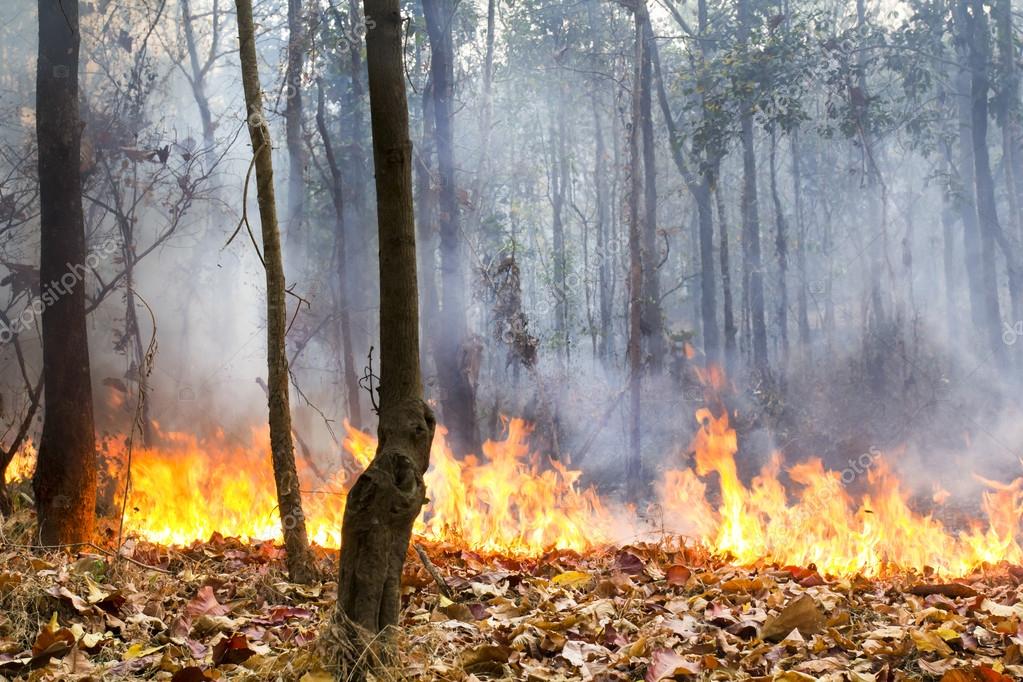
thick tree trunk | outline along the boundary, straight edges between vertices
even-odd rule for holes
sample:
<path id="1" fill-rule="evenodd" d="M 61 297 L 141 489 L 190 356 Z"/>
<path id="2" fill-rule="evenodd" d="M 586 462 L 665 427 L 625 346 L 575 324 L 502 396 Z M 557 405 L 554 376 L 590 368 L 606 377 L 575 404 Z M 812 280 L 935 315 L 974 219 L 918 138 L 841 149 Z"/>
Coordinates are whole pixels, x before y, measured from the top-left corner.
<path id="1" fill-rule="evenodd" d="M 289 248 L 289 263 L 296 263 L 302 249 L 308 240 L 303 227 L 305 200 L 304 171 L 305 165 L 305 148 L 302 129 L 303 117 L 302 76 L 306 47 L 303 22 L 303 0 L 288 0 L 288 29 L 287 62 L 285 78 L 285 93 L 286 97 L 285 120 L 286 144 L 289 163 L 288 182 L 288 208 L 285 234 Z"/>
<path id="2" fill-rule="evenodd" d="M 241 66 L 249 134 L 253 150 L 267 292 L 267 319 L 268 399 L 271 454 L 286 550 L 289 575 L 292 581 L 306 583 L 316 579 L 316 574 L 308 544 L 299 483 L 295 464 L 290 415 L 288 361 L 285 346 L 287 315 L 284 271 L 274 193 L 271 138 L 263 110 L 257 60 L 251 0 L 236 0 Z"/>
<path id="3" fill-rule="evenodd" d="M 552 103 L 552 107 L 554 120 L 550 132 L 553 162 L 550 174 L 552 213 L 552 253 L 554 289 L 556 303 L 555 310 L 555 331 L 558 347 L 558 355 L 565 368 L 570 358 L 571 342 L 569 326 L 569 303 L 570 293 L 567 286 L 567 263 L 564 220 L 566 197 L 568 191 L 569 175 L 564 107 L 559 103 Z"/>
<path id="4" fill-rule="evenodd" d="M 78 1 L 38 1 L 39 28 L 36 105 L 40 218 L 40 290 L 64 290 L 42 312 L 43 367 L 45 392 L 45 413 L 33 483 L 39 527 L 38 541 L 43 545 L 91 542 L 94 528 L 97 474 L 89 350 L 87 336 L 85 302 L 86 249 L 80 168 L 81 138 L 78 79 L 80 37 Z"/>
<path id="5" fill-rule="evenodd" d="M 335 211 L 334 286 L 335 312 L 342 359 L 349 422 L 359 428 L 363 425 L 358 378 L 356 372 L 351 327 L 349 294 L 353 289 L 349 272 L 345 235 L 346 228 L 343 183 L 343 176 L 330 137 L 326 122 L 324 95 L 322 83 L 318 83 L 318 96 L 316 118 L 317 129 L 321 138 L 332 179 L 331 192 L 332 201 Z"/>
<path id="6" fill-rule="evenodd" d="M 431 76 L 434 98 L 435 136 L 440 187 L 439 194 L 439 211 L 441 270 L 441 337 L 435 340 L 438 351 L 438 381 L 442 387 L 441 402 L 445 423 L 449 430 L 449 441 L 458 456 L 480 452 L 480 438 L 475 414 L 476 392 L 474 369 L 477 364 L 468 335 L 464 273 L 463 239 L 459 227 L 459 208 L 456 194 L 454 152 L 453 83 L 452 6 L 439 0 L 424 0 L 423 7 L 431 51 Z"/>
<path id="7" fill-rule="evenodd" d="M 337 644 L 335 678 L 360 681 L 379 658 L 373 655 L 389 640 L 375 635 L 397 624 L 401 598 L 401 576 L 413 524 L 426 500 L 424 478 L 435 426 L 431 410 L 423 400 L 419 356 L 419 326 L 415 236 L 412 197 L 412 156 L 402 58 L 401 14 L 399 0 L 366 0 L 367 48 L 379 238 L 381 380 L 379 394 L 378 450 L 374 459 L 348 494 L 342 532 L 337 603 L 329 635 Z M 371 639 L 375 642 L 370 656 L 365 651 Z"/>
<path id="8" fill-rule="evenodd" d="M 740 130 L 743 153 L 743 188 L 741 201 L 742 213 L 742 231 L 744 282 L 748 282 L 748 291 L 744 290 L 744 296 L 748 296 L 749 316 L 752 338 L 753 363 L 758 372 L 765 373 L 769 370 L 768 358 L 762 260 L 761 251 L 756 159 L 754 148 L 753 101 L 747 96 L 741 103 Z M 749 0 L 738 0 L 740 50 L 747 53 L 751 22 Z"/>

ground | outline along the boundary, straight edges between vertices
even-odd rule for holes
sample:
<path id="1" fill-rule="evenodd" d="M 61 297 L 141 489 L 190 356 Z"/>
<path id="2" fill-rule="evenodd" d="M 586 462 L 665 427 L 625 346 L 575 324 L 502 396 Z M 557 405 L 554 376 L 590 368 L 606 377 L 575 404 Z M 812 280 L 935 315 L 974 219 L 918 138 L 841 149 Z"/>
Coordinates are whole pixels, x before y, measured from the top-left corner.
<path id="1" fill-rule="evenodd" d="M 736 567 L 674 538 L 663 542 L 600 550 L 584 555 L 557 551 L 538 558 L 483 557 L 453 546 L 422 545 L 437 578 L 411 549 L 405 569 L 405 604 L 398 659 L 377 677 L 383 680 L 788 680 L 941 680 L 951 682 L 1023 679 L 1023 570 L 997 566 L 954 583 L 906 573 L 884 579 L 822 577 L 811 567 Z M 13 543 L 19 521 L 6 524 L 0 548 L 0 679 L 59 680 L 159 679 L 186 682 L 209 680 L 329 680 L 319 669 L 318 635 L 333 606 L 334 582 L 308 587 L 287 583 L 280 551 L 269 543 L 246 543 L 218 537 L 182 550 L 131 542 L 118 559 L 93 546 L 73 555 L 36 553 Z M 320 551 L 319 564 L 329 577 L 336 564 L 336 553 Z"/>

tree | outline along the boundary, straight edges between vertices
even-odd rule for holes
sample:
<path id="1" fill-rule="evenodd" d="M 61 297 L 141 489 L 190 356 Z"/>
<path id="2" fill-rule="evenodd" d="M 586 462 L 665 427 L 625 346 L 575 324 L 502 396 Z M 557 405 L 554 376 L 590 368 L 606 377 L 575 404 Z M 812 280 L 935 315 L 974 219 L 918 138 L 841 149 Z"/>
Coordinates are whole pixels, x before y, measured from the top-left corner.
<path id="1" fill-rule="evenodd" d="M 287 63 L 285 79 L 285 89 L 287 100 L 285 113 L 286 143 L 289 163 L 288 188 L 287 238 L 289 246 L 297 250 L 308 238 L 302 234 L 302 225 L 305 208 L 305 188 L 304 183 L 305 149 L 303 139 L 303 112 L 302 79 L 306 46 L 304 34 L 303 0 L 288 0 L 287 18 L 289 35 L 287 49 Z M 292 253 L 290 263 L 298 254 Z"/>
<path id="2" fill-rule="evenodd" d="M 754 100 L 749 93 L 741 97 L 740 106 L 741 141 L 743 154 L 743 185 L 741 201 L 744 293 L 747 298 L 752 331 L 753 363 L 756 369 L 762 373 L 768 371 L 767 342 L 762 261 L 761 252 L 756 157 L 754 148 L 753 129 Z M 750 59 L 749 44 L 752 19 L 751 15 L 750 0 L 737 0 L 739 31 L 739 49 L 746 65 L 747 73 L 752 67 Z M 752 83 L 742 83 L 741 87 L 744 93 L 752 92 Z"/>
<path id="3" fill-rule="evenodd" d="M 282 522 L 289 575 L 293 582 L 311 582 L 316 575 L 308 544 L 299 483 L 296 471 L 291 425 L 288 360 L 285 345 L 287 318 L 285 281 L 273 181 L 271 137 L 262 107 L 251 0 L 236 0 L 242 77 L 247 113 L 248 129 L 253 150 L 263 247 L 262 258 L 266 276 L 267 296 L 267 344 L 268 376 L 267 383 L 271 453 L 279 507 Z"/>
<path id="4" fill-rule="evenodd" d="M 334 662 L 337 679 L 361 680 L 373 659 L 364 652 L 375 635 L 398 623 L 401 594 L 401 576 L 414 522 L 426 500 L 424 478 L 436 424 L 430 407 L 424 402 L 419 357 L 419 325 L 415 236 L 412 197 L 412 156 L 402 54 L 402 21 L 399 0 L 365 0 L 367 57 L 380 250 L 380 370 L 378 444 L 376 456 L 348 493 L 342 529 L 337 603 L 327 640 L 335 643 Z"/>
<path id="5" fill-rule="evenodd" d="M 441 276 L 441 338 L 435 340 L 437 351 L 437 368 L 442 391 L 440 400 L 453 449 L 460 455 L 479 452 L 479 435 L 475 415 L 476 393 L 474 369 L 478 364 L 468 335 L 462 243 L 463 239 L 459 226 L 459 209 L 455 179 L 453 102 L 454 86 L 454 57 L 452 39 L 454 5 L 436 0 L 423 0 L 423 8 L 431 51 L 430 73 L 433 98 L 434 125 L 439 183 L 439 217 Z"/>
<path id="6" fill-rule="evenodd" d="M 80 44 L 78 0 L 40 0 L 38 4 L 39 24 L 39 50 L 37 67 L 36 118 L 40 212 L 40 290 L 52 292 L 59 285 L 66 292 L 55 296 L 42 310 L 43 360 L 45 413 L 33 483 L 39 527 L 38 541 L 43 545 L 82 543 L 92 540 L 95 516 L 97 474 L 90 364 L 86 325 L 85 276 L 87 266 L 80 166 L 81 150 L 78 73 Z"/>
<path id="7" fill-rule="evenodd" d="M 628 501 L 635 503 L 639 501 L 642 470 L 641 445 L 641 393 L 643 366 L 642 361 L 642 333 L 643 293 L 640 197 L 643 191 L 642 162 L 639 140 L 641 131 L 642 99 L 640 83 L 646 36 L 644 26 L 647 20 L 641 13 L 643 8 L 637 7 L 634 12 L 635 24 L 635 48 L 631 105 L 631 125 L 628 138 L 629 170 L 630 182 L 628 192 L 628 233 L 629 255 L 628 280 L 628 310 L 627 367 L 629 386 L 629 441 L 625 465 L 626 493 Z"/>

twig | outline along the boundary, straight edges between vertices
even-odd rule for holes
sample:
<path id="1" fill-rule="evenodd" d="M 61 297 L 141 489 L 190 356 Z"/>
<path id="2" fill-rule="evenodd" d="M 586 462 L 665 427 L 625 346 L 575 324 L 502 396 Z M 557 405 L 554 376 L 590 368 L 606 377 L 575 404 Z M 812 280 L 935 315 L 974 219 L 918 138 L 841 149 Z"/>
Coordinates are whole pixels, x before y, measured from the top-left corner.
<path id="1" fill-rule="evenodd" d="M 126 448 L 125 482 L 118 529 L 117 547 L 120 549 L 123 538 L 124 519 L 131 485 L 131 472 L 134 438 L 137 428 L 140 432 L 145 428 L 142 423 L 147 390 L 146 380 L 152 370 L 157 346 L 156 338 L 157 326 L 154 312 L 148 303 L 132 288 L 132 293 L 146 308 L 150 316 L 153 328 L 152 334 L 144 358 L 144 366 L 140 367 L 138 376 L 139 394 Z"/>
<path id="2" fill-rule="evenodd" d="M 416 552 L 427 571 L 436 583 L 442 595 L 446 598 L 453 602 L 458 601 L 457 597 L 433 564 L 429 558 L 425 550 L 419 543 L 415 543 L 414 546 Z"/>
<path id="3" fill-rule="evenodd" d="M 0 547 L 15 549 L 34 550 L 55 550 L 68 549 L 82 547 L 88 547 L 106 556 L 117 559 L 121 558 L 144 569 L 150 570 L 169 575 L 174 575 L 172 571 L 158 567 L 143 563 L 129 556 L 119 553 L 114 553 L 91 542 L 87 542 L 47 545 L 27 545 L 2 542 Z"/>
<path id="4" fill-rule="evenodd" d="M 374 392 L 374 379 L 379 381 L 379 377 L 374 374 L 372 364 L 372 356 L 374 348 L 371 346 L 368 355 L 368 365 L 364 370 L 364 374 L 359 380 L 359 386 L 367 391 L 369 394 L 374 413 L 379 414 L 379 407 Z"/>

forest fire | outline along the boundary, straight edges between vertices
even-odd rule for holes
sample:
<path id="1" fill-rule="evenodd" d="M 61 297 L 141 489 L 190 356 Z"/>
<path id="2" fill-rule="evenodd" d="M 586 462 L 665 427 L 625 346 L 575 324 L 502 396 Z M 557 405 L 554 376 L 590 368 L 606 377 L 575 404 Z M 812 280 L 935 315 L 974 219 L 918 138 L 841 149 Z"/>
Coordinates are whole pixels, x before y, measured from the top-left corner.
<path id="1" fill-rule="evenodd" d="M 485 442 L 482 458 L 456 459 L 447 445 L 443 428 L 438 429 L 426 482 L 430 501 L 416 525 L 418 535 L 433 540 L 451 542 L 480 552 L 510 555 L 537 555 L 550 548 L 584 550 L 610 540 L 603 532 L 611 522 L 594 489 L 580 491 L 576 483 L 579 473 L 556 463 L 549 469 L 541 468 L 538 454 L 530 452 L 527 444 L 530 428 L 522 419 L 509 420 L 505 440 Z M 248 540 L 279 540 L 281 535 L 273 477 L 268 464 L 268 432 L 255 429 L 242 440 L 230 438 L 222 431 L 207 439 L 176 432 L 160 433 L 160 448 L 136 450 L 132 456 L 132 490 L 125 520 L 126 529 L 137 536 L 165 545 L 183 545 L 207 539 L 215 532 Z M 354 478 L 343 468 L 328 481 L 319 481 L 314 473 L 300 464 L 306 522 L 310 539 L 323 547 L 338 548 L 344 508 L 344 492 Z M 377 444 L 373 437 L 349 426 L 344 446 L 358 467 L 364 468 L 372 458 Z M 124 463 L 124 452 L 120 442 L 107 441 L 107 449 L 116 470 Z"/>
<path id="2" fill-rule="evenodd" d="M 738 477 L 736 465 L 737 438 L 726 413 L 716 417 L 708 409 L 696 412 L 701 425 L 694 439 L 695 469 L 667 471 L 661 492 L 665 515 L 691 521 L 705 545 L 747 565 L 766 561 L 799 566 L 815 565 L 823 572 L 842 576 L 858 572 L 874 576 L 927 567 L 944 576 L 964 576 L 983 564 L 1019 563 L 1023 556 L 1017 537 L 1023 506 L 1023 477 L 1008 485 L 989 482 L 981 503 L 987 522 L 975 521 L 963 533 L 954 533 L 932 516 L 916 513 L 909 506 L 907 492 L 880 452 L 868 452 L 854 465 L 844 471 L 827 471 L 818 458 L 798 463 L 786 469 L 789 477 L 798 488 L 793 495 L 780 480 L 783 461 L 777 453 L 747 488 Z M 703 477 L 716 472 L 722 501 L 716 509 L 708 502 Z M 855 501 L 846 486 L 859 476 L 866 476 L 867 493 Z"/>
<path id="3" fill-rule="evenodd" d="M 820 460 L 812 459 L 786 467 L 777 453 L 747 487 L 739 478 L 736 462 L 738 438 L 727 417 L 703 408 L 695 414 L 701 425 L 693 439 L 694 468 L 666 471 L 658 489 L 666 529 L 687 529 L 705 546 L 746 566 L 768 563 L 816 567 L 824 574 L 878 576 L 929 567 L 942 576 L 963 576 L 983 565 L 1023 562 L 1018 536 L 1023 508 L 1023 477 L 1009 484 L 987 481 L 981 504 L 985 517 L 956 533 L 929 514 L 913 511 L 906 489 L 879 451 L 865 454 L 856 465 L 841 471 L 827 471 Z M 579 488 L 580 472 L 554 461 L 546 465 L 529 447 L 530 426 L 522 419 L 509 419 L 504 440 L 485 442 L 482 456 L 457 460 L 446 442 L 446 429 L 438 428 L 426 481 L 430 501 L 414 527 L 418 536 L 488 554 L 534 557 L 553 548 L 584 552 L 636 533 L 641 525 L 636 518 L 616 519 L 594 488 Z M 221 431 L 206 439 L 179 432 L 159 432 L 160 448 L 138 449 L 132 455 L 132 491 L 124 522 L 129 533 L 163 545 L 186 545 L 217 533 L 253 541 L 282 539 L 274 483 L 268 463 L 268 434 L 255 428 L 244 439 L 231 438 Z M 375 452 L 375 437 L 348 425 L 344 445 L 354 471 L 343 468 L 326 481 L 319 481 L 308 465 L 300 466 L 309 537 L 322 547 L 338 548 L 344 508 L 344 492 Z M 31 474 L 35 452 L 30 443 L 11 463 L 9 481 Z M 112 478 L 119 478 L 125 454 L 120 440 L 105 440 Z M 867 492 L 856 500 L 847 487 L 861 475 Z M 708 485 L 719 487 L 719 503 L 709 491 Z M 794 486 L 782 481 L 783 468 Z M 932 502 L 939 506 L 947 495 Z"/>

